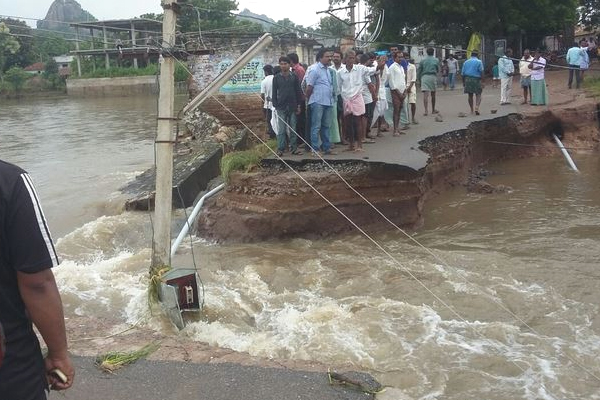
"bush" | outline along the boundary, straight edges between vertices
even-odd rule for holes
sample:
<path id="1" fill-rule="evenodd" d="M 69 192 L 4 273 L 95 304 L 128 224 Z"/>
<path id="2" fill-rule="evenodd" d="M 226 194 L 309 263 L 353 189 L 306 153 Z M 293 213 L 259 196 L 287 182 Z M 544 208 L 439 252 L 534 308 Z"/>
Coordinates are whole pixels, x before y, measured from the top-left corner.
<path id="1" fill-rule="evenodd" d="M 97 69 L 94 71 L 90 71 L 82 73 L 81 79 L 90 78 L 108 78 L 119 77 L 142 76 L 159 75 L 159 65 L 155 64 L 150 64 L 144 68 L 124 67 L 115 67 L 108 69 Z M 178 63 L 177 62 L 174 77 L 175 75 L 175 82 L 186 81 L 189 75 L 188 71 L 185 67 Z M 72 78 L 78 78 L 75 73 Z"/>
<path id="2" fill-rule="evenodd" d="M 96 71 L 91 71 L 83 73 L 81 77 L 82 79 L 89 78 L 109 78 L 118 77 L 139 76 L 158 75 L 158 66 L 155 64 L 151 64 L 146 67 L 137 69 L 132 67 L 118 67 L 107 69 L 96 69 Z M 79 77 L 73 76 L 75 78 Z"/>
<path id="3" fill-rule="evenodd" d="M 22 90 L 26 82 L 29 78 L 29 76 L 22 68 L 16 67 L 12 67 L 4 74 L 3 78 L 4 82 L 7 86 L 6 87 L 15 94 L 19 94 Z"/>
<path id="4" fill-rule="evenodd" d="M 590 77 L 589 79 L 587 76 L 583 83 L 584 88 L 596 96 L 600 96 L 600 77 Z"/>
<path id="5" fill-rule="evenodd" d="M 265 144 L 260 144 L 249 150 L 232 152 L 224 155 L 220 162 L 221 174 L 223 178 L 226 182 L 229 182 L 231 174 L 236 171 L 241 171 L 248 172 L 259 165 L 263 158 L 272 153 L 269 149 L 276 149 L 276 143 L 274 140 L 270 140 L 265 147 Z"/>

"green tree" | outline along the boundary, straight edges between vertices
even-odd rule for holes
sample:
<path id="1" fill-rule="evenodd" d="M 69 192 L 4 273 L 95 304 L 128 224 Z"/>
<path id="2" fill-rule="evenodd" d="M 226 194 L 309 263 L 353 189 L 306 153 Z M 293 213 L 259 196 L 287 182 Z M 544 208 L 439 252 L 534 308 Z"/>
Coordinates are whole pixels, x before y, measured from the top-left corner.
<path id="1" fill-rule="evenodd" d="M 579 14 L 579 23 L 583 25 L 588 29 L 592 29 L 600 26 L 600 0 L 580 0 L 580 6 L 578 10 Z"/>
<path id="2" fill-rule="evenodd" d="M 297 25 L 288 18 L 285 18 L 276 22 L 276 25 L 272 25 L 271 29 L 270 30 L 271 33 L 286 33 L 295 32 L 297 28 L 301 28 L 301 27 Z"/>
<path id="3" fill-rule="evenodd" d="M 4 75 L 4 81 L 10 88 L 15 94 L 19 94 L 24 86 L 29 76 L 22 68 L 16 67 L 11 67 Z"/>
<path id="4" fill-rule="evenodd" d="M 19 50 L 20 46 L 19 42 L 15 37 L 11 35 L 10 30 L 4 22 L 0 22 L 0 78 L 5 70 L 6 61 L 8 56 L 15 53 Z"/>
<path id="5" fill-rule="evenodd" d="M 236 25 L 236 20 L 232 12 L 237 10 L 238 5 L 236 0 L 192 0 L 182 4 L 181 12 L 178 18 L 178 23 L 182 32 L 196 32 L 200 29 L 205 30 L 219 29 L 231 27 Z"/>
<path id="6" fill-rule="evenodd" d="M 25 67 L 35 62 L 36 60 L 35 54 L 33 51 L 33 41 L 34 39 L 32 29 L 23 21 L 10 18 L 0 19 L 10 31 L 10 34 L 19 42 L 19 47 L 17 51 L 13 53 L 5 54 L 6 58 L 4 68 L 5 70 L 13 66 Z"/>
<path id="7" fill-rule="evenodd" d="M 163 18 L 163 14 L 147 13 L 146 13 L 139 16 L 140 19 L 148 19 L 162 22 Z"/>
<path id="8" fill-rule="evenodd" d="M 56 89 L 64 85 L 63 79 L 59 74 L 59 67 L 57 62 L 51 57 L 45 64 L 44 78 L 47 82 L 49 87 L 52 89 Z"/>
<path id="9" fill-rule="evenodd" d="M 391 42 L 402 40 L 418 40 L 422 42 L 434 40 L 440 43 L 447 43 L 459 40 L 464 43 L 473 31 L 494 36 L 504 36 L 512 34 L 542 35 L 555 33 L 564 29 L 565 24 L 575 24 L 578 4 L 581 0 L 532 0 L 524 2 L 517 0 L 403 0 L 401 4 L 394 0 L 366 0 L 370 9 L 386 9 L 386 15 L 381 40 Z M 346 3 L 342 0 L 329 0 L 334 4 Z"/>
<path id="10" fill-rule="evenodd" d="M 66 54 L 75 47 L 67 41 L 61 34 L 50 32 L 41 33 L 34 29 L 34 38 L 32 50 L 38 60 L 42 62 L 48 61 L 53 57 Z"/>
<path id="11" fill-rule="evenodd" d="M 327 16 L 320 19 L 319 26 L 319 31 L 324 34 L 329 35 L 340 38 L 349 35 L 351 31 L 348 22 L 350 21 L 344 21 L 331 16 Z"/>

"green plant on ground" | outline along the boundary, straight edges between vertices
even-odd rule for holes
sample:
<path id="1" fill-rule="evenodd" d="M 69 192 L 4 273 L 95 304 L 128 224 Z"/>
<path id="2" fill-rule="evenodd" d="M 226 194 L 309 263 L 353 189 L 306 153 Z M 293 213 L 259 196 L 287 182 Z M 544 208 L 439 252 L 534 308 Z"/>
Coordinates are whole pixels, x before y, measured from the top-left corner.
<path id="1" fill-rule="evenodd" d="M 11 67 L 4 75 L 4 82 L 9 90 L 18 95 L 22 90 L 30 76 L 22 69 L 18 67 Z"/>
<path id="2" fill-rule="evenodd" d="M 171 270 L 171 266 L 161 266 L 151 267 L 149 273 L 149 278 L 148 301 L 149 305 L 158 303 L 159 299 L 160 285 L 163 281 L 162 278 L 165 273 Z"/>
<path id="3" fill-rule="evenodd" d="M 90 64 L 85 67 L 81 77 L 79 77 L 75 74 L 71 77 L 75 79 L 79 78 L 83 79 L 88 78 L 107 78 L 122 77 L 158 75 L 160 69 L 158 64 L 150 64 L 143 68 L 125 67 L 112 67 L 108 69 L 102 68 L 98 68 L 95 70 L 91 70 L 85 71 L 86 68 L 91 68 Z M 177 82 L 186 81 L 189 75 L 188 69 L 182 65 L 178 63 L 175 69 L 175 81 Z"/>
<path id="4" fill-rule="evenodd" d="M 600 77 L 593 77 L 587 78 L 587 76 L 583 83 L 584 88 L 588 91 L 595 96 L 600 96 Z"/>
<path id="5" fill-rule="evenodd" d="M 259 165 L 263 158 L 270 154 L 276 146 L 276 142 L 273 139 L 264 144 L 259 144 L 248 150 L 232 152 L 224 155 L 220 162 L 221 174 L 223 178 L 226 182 L 229 182 L 231 174 L 236 171 L 241 171 L 248 172 Z"/>
<path id="6" fill-rule="evenodd" d="M 151 64 L 143 68 L 125 67 L 112 67 L 108 69 L 99 68 L 94 71 L 89 71 L 82 74 L 81 78 L 107 78 L 120 77 L 139 76 L 158 75 L 158 66 L 155 64 Z M 74 76 L 75 79 L 79 77 Z"/>
<path id="7" fill-rule="evenodd" d="M 95 361 L 96 366 L 100 369 L 106 372 L 113 372 L 127 365 L 134 363 L 140 359 L 144 358 L 156 351 L 160 347 L 156 342 L 145 346 L 138 350 L 127 352 L 111 352 L 98 356 Z"/>

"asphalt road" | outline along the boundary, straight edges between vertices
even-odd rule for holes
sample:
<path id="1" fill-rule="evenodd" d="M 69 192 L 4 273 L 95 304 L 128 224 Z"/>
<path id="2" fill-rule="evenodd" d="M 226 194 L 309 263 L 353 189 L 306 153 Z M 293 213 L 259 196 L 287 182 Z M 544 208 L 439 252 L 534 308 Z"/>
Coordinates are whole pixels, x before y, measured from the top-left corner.
<path id="1" fill-rule="evenodd" d="M 94 366 L 94 359 L 89 357 L 74 357 L 76 376 L 74 387 L 64 392 L 52 392 L 48 399 L 53 400 L 63 399 L 72 400 L 185 400 L 297 400 L 362 400 L 373 399 L 372 395 L 365 394 L 345 385 L 330 385 L 327 373 L 298 371 L 281 368 L 265 368 L 253 366 L 245 366 L 229 363 L 201 364 L 180 362 L 140 360 L 134 364 L 125 367 L 112 374 L 103 372 Z"/>

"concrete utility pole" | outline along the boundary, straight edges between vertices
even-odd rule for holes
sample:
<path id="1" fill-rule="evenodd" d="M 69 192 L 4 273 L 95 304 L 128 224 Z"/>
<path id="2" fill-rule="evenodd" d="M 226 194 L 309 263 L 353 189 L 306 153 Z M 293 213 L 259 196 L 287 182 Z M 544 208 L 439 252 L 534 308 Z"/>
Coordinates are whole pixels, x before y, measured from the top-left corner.
<path id="1" fill-rule="evenodd" d="M 345 37 L 341 38 L 340 48 L 343 53 L 347 50 L 349 50 L 355 47 L 356 33 L 356 27 L 357 23 L 356 19 L 355 14 L 356 5 L 358 0 L 350 0 L 348 6 L 341 7 L 337 8 L 331 8 L 331 7 L 327 10 L 322 11 L 318 11 L 317 14 L 325 13 L 349 26 L 351 32 Z M 349 10 L 350 23 L 336 16 L 333 12 L 335 11 L 339 11 L 342 10 Z"/>
<path id="2" fill-rule="evenodd" d="M 349 4 L 350 12 L 350 17 L 351 35 L 354 41 L 356 40 L 356 24 L 355 11 L 357 0 L 350 0 Z"/>
<path id="3" fill-rule="evenodd" d="M 155 217 L 153 241 L 152 266 L 157 267 L 170 265 L 171 226 L 173 173 L 173 151 L 175 138 L 174 127 L 175 123 L 174 102 L 174 87 L 175 57 L 171 54 L 165 54 L 160 70 L 160 87 L 156 145 L 156 184 L 155 207 Z M 173 53 L 175 43 L 176 25 L 178 5 L 177 0 L 162 0 L 161 3 L 164 10 L 163 27 L 163 41 L 162 46 L 165 51 Z"/>

